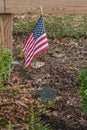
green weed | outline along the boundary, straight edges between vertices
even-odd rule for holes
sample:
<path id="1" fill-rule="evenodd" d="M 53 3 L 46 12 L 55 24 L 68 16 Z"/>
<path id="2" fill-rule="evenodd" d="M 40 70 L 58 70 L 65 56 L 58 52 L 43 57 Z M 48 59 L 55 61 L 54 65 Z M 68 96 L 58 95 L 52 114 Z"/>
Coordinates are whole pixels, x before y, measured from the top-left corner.
<path id="1" fill-rule="evenodd" d="M 82 104 L 83 110 L 85 115 L 87 115 L 87 67 L 81 71 L 78 78 L 78 82 L 80 83 L 80 92 L 82 99 Z"/>
<path id="2" fill-rule="evenodd" d="M 83 16 L 71 15 L 66 15 L 54 16 L 46 15 L 48 16 L 44 16 L 45 26 L 46 26 L 46 30 L 48 37 L 49 38 L 53 38 L 57 37 L 55 38 L 68 37 L 73 37 L 77 39 L 84 37 L 87 37 L 87 16 Z M 25 20 L 21 20 L 16 23 L 14 23 L 14 27 L 13 34 L 17 34 L 17 33 L 21 32 L 21 36 L 22 34 L 25 35 L 29 35 L 29 34 L 32 30 L 38 18 L 36 19 L 27 21 L 25 18 Z"/>
<path id="3" fill-rule="evenodd" d="M 4 127 L 5 129 L 6 125 L 7 127 L 8 121 L 7 119 L 0 119 L 0 128 Z"/>
<path id="4" fill-rule="evenodd" d="M 27 123 L 29 124 L 29 130 L 51 130 L 51 128 L 50 124 L 43 124 L 43 123 L 40 118 L 40 114 L 41 114 L 43 110 L 46 110 L 45 105 L 43 108 L 39 103 L 39 106 L 37 102 L 33 102 L 35 103 L 29 105 L 29 109 L 30 113 L 27 119 Z"/>
<path id="5" fill-rule="evenodd" d="M 11 66 L 12 58 L 11 53 L 2 47 L 0 47 L 0 89 L 3 85 L 3 82 L 7 79 L 10 74 L 11 70 Z"/>

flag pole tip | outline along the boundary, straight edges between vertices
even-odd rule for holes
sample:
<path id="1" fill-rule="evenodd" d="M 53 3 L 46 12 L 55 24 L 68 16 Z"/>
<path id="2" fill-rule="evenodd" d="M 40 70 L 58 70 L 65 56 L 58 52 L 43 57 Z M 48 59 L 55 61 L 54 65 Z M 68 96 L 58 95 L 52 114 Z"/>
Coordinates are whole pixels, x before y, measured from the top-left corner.
<path id="1" fill-rule="evenodd" d="M 43 8 L 44 7 L 40 6 L 40 14 L 43 15 Z"/>

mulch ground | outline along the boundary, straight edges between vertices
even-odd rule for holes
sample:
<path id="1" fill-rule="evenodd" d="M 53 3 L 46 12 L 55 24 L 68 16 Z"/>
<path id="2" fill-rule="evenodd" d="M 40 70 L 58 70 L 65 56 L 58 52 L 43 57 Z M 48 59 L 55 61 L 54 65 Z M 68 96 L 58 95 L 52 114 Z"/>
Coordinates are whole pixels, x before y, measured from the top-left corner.
<path id="1" fill-rule="evenodd" d="M 20 40 L 21 42 L 21 38 L 17 36 L 17 37 L 14 43 L 14 59 L 18 60 L 19 61 L 19 65 L 14 65 L 11 75 L 9 80 L 4 83 L 4 87 L 0 92 L 0 119 L 7 119 L 9 124 L 20 124 L 20 126 L 17 130 L 22 130 L 26 129 L 27 130 L 28 124 L 27 126 L 26 120 L 29 113 L 29 109 L 27 106 L 35 100 L 40 100 L 40 95 L 39 97 L 35 91 L 35 90 L 43 86 L 44 83 L 49 82 L 52 87 L 60 90 L 60 92 L 55 99 L 54 107 L 52 107 L 49 111 L 42 113 L 41 117 L 43 121 L 48 122 L 50 122 L 51 125 L 53 130 L 87 130 L 87 120 L 84 115 L 82 109 L 81 104 L 82 100 L 81 99 L 79 89 L 80 91 L 80 86 L 77 82 L 77 78 L 81 69 L 82 69 L 86 66 L 87 58 L 87 39 L 83 39 L 77 40 L 68 38 L 56 39 L 49 39 L 49 46 L 50 46 L 46 54 L 46 59 L 44 53 L 42 54 L 33 61 L 36 62 L 45 62 L 47 66 L 41 66 L 43 67 L 37 69 L 30 67 L 32 68 L 26 69 L 24 66 L 24 61 L 23 54 L 20 50 L 20 49 L 22 45 L 18 44 L 16 44 L 16 40 Z"/>

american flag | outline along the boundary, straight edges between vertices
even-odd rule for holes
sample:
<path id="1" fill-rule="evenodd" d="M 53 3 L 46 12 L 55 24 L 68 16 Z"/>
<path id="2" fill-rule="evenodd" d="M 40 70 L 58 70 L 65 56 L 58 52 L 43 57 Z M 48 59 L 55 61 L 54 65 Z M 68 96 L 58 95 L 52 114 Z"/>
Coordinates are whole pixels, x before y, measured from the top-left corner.
<path id="1" fill-rule="evenodd" d="M 25 66 L 28 67 L 29 67 L 32 61 L 35 57 L 39 55 L 47 49 L 48 49 L 48 42 L 45 29 L 44 25 L 43 18 L 41 15 L 34 27 L 32 32 L 26 41 L 25 41 L 23 49 L 25 58 Z"/>

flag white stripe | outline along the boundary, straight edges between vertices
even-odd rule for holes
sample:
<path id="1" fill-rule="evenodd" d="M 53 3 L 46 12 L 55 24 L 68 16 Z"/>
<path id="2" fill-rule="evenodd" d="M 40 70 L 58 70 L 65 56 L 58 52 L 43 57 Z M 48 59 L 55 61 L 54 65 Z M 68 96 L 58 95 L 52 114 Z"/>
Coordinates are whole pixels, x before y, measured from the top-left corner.
<path id="1" fill-rule="evenodd" d="M 25 51 L 28 46 L 30 46 L 29 42 L 30 43 L 31 43 L 33 39 L 33 34 L 31 34 L 31 35 L 27 42 L 25 43 L 24 50 Z"/>
<path id="2" fill-rule="evenodd" d="M 26 67 L 29 67 L 32 61 L 35 57 L 39 55 L 43 52 L 48 48 L 48 41 L 45 30 L 43 21 L 43 17 L 41 16 L 38 20 L 32 32 L 28 38 L 25 42 L 23 49 L 25 57 L 25 63 Z"/>
<path id="3" fill-rule="evenodd" d="M 26 50 L 24 53 L 26 56 L 29 51 L 27 47 Z"/>
<path id="4" fill-rule="evenodd" d="M 33 44 L 31 49 L 29 48 L 29 49 L 27 48 L 27 56 L 31 53 L 31 50 L 33 50 L 33 48 L 36 48 L 34 46 L 37 43 L 38 46 L 38 43 L 37 43 L 39 40 L 42 39 L 44 36 L 46 36 L 46 34 L 44 34 L 35 41 L 35 44 Z M 47 38 L 44 38 L 47 39 Z M 44 39 L 43 40 L 44 40 Z M 29 49 L 30 49 L 30 50 Z M 29 52 L 28 52 L 29 51 Z"/>
<path id="5" fill-rule="evenodd" d="M 48 47 L 48 43 L 46 44 L 38 49 L 39 50 L 36 50 L 30 59 L 26 62 L 26 66 L 30 66 L 28 65 L 32 62 L 31 61 L 36 54 L 45 48 Z"/>
<path id="6" fill-rule="evenodd" d="M 44 39 L 35 45 L 35 49 L 36 48 L 45 42 L 48 41 L 46 37 L 45 39 Z"/>
<path id="7" fill-rule="evenodd" d="M 35 42 L 37 43 L 42 37 L 46 36 L 46 33 L 45 33 L 39 37 Z"/>
<path id="8" fill-rule="evenodd" d="M 35 38 L 34 37 L 33 32 L 30 37 L 26 43 L 24 48 L 24 52 L 26 47 L 27 48 L 30 44 L 31 40 Z M 45 33 L 39 37 L 36 41 L 37 43 L 42 37 L 46 36 L 46 33 Z"/>
<path id="9" fill-rule="evenodd" d="M 29 42 L 31 38 L 32 40 L 33 34 L 34 33 L 32 33 L 26 43 L 26 46 Z"/>
<path id="10" fill-rule="evenodd" d="M 36 43 L 42 38 L 47 35 L 45 34 L 47 33 L 44 34 L 38 38 L 35 42 Z M 33 47 L 34 45 L 34 41 L 30 46 L 30 40 L 29 43 L 30 47 L 26 49 L 28 50 L 32 47 L 31 46 Z M 32 35 L 32 40 L 34 40 L 34 37 Z"/>
<path id="11" fill-rule="evenodd" d="M 38 49 L 37 47 L 41 46 L 41 44 L 42 44 L 43 47 L 43 44 L 47 41 L 47 38 L 43 39 L 44 40 L 39 43 L 40 45 L 36 44 L 37 46 L 33 46 L 31 50 L 29 50 L 29 52 L 28 52 L 26 57 L 27 59 L 26 60 L 29 60 L 30 57 L 30 58 L 34 51 L 35 51 L 36 48 Z M 40 43 L 42 43 L 40 44 Z M 45 39 L 46 39 L 46 40 Z M 36 43 L 36 42 L 35 42 Z"/>
<path id="12" fill-rule="evenodd" d="M 28 63 L 28 65 L 29 65 L 34 56 L 39 52 L 45 48 L 48 47 L 48 43 L 46 43 L 46 44 L 40 47 L 40 48 L 33 52 L 33 54 L 31 58 L 29 57 L 27 61 L 26 59 L 26 63 Z M 30 59 L 29 60 L 29 58 L 30 58 Z"/>
<path id="13" fill-rule="evenodd" d="M 33 42 L 33 37 L 28 44 L 24 49 L 24 52 L 26 52 L 28 47 L 31 46 L 32 46 Z"/>
<path id="14" fill-rule="evenodd" d="M 31 41 L 29 41 L 27 48 L 26 46 L 26 51 L 31 48 L 34 43 L 34 37 L 32 37 Z"/>
<path id="15" fill-rule="evenodd" d="M 32 46 L 32 47 L 29 51 L 28 53 L 27 51 L 27 58 L 30 54 L 31 53 L 33 52 L 31 51 L 36 51 L 34 50 L 40 46 L 42 45 L 40 44 L 44 45 L 42 44 L 48 41 L 46 37 L 45 39 L 42 40 L 44 41 L 42 41 L 37 44 Z M 35 41 L 35 43 L 36 43 L 36 42 Z"/>
<path id="16" fill-rule="evenodd" d="M 35 51 L 34 55 L 35 55 L 40 51 L 47 47 L 48 47 L 48 43 L 47 43 L 41 47 L 37 50 Z"/>
<path id="17" fill-rule="evenodd" d="M 26 44 L 25 44 L 25 46 L 23 50 L 24 50 L 24 53 L 26 51 L 26 54 L 28 50 L 29 45 L 31 47 L 34 44 L 34 42 L 32 42 L 34 40 L 34 35 L 32 33 Z M 36 41 L 35 43 L 38 42 L 42 37 L 46 36 L 46 33 L 39 37 Z M 30 42 L 28 43 L 28 42 Z M 32 41 L 31 40 L 32 40 Z M 31 43 L 32 42 L 32 43 Z M 30 48 L 29 49 L 30 49 Z"/>
<path id="18" fill-rule="evenodd" d="M 25 48 L 24 46 L 24 52 L 26 52 L 28 47 L 32 44 L 33 40 L 31 42 L 30 40 L 29 46 L 28 44 Z"/>
<path id="19" fill-rule="evenodd" d="M 33 46 L 26 48 L 26 52 L 28 55 L 28 51 L 29 53 L 30 51 L 33 47 L 35 43 L 34 40 L 33 40 L 31 44 Z"/>
<path id="20" fill-rule="evenodd" d="M 30 60 L 28 60 L 30 61 L 26 63 L 25 61 L 26 67 L 28 67 L 29 66 L 33 58 L 32 56 Z"/>

